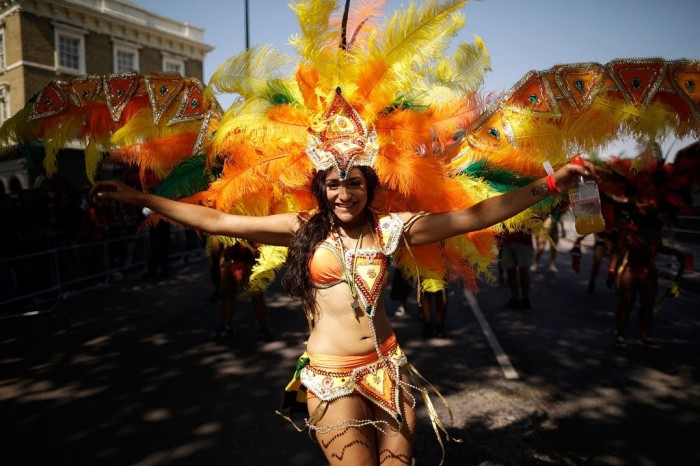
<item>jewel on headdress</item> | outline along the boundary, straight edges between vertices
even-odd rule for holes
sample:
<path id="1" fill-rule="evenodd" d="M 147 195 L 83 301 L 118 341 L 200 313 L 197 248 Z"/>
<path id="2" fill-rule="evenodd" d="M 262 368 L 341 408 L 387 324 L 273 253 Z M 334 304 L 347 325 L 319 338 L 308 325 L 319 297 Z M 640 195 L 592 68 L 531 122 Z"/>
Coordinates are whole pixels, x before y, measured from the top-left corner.
<path id="1" fill-rule="evenodd" d="M 335 96 L 331 104 L 324 114 L 318 131 L 309 127 L 310 140 L 306 148 L 306 153 L 312 161 L 317 170 L 324 170 L 333 167 L 337 170 L 341 181 L 345 179 L 347 175 L 353 167 L 362 166 L 373 167 L 379 149 L 376 132 L 373 128 L 368 129 L 357 111 L 343 98 L 341 88 L 337 88 Z"/>

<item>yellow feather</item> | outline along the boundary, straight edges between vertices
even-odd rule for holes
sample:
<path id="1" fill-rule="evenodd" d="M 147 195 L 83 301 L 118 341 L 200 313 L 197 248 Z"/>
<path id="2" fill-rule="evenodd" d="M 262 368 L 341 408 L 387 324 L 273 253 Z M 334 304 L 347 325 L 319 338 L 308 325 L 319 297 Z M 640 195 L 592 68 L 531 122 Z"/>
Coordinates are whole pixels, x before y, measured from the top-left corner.
<path id="1" fill-rule="evenodd" d="M 301 111 L 294 108 L 288 104 L 273 106 L 267 101 L 260 99 L 254 99 L 236 105 L 235 111 L 229 110 L 221 120 L 220 125 L 211 143 L 215 152 L 227 152 L 226 147 L 241 141 L 254 146 L 260 145 L 270 147 L 269 144 L 287 145 L 291 141 L 296 141 L 300 144 L 305 144 L 308 138 L 307 130 L 309 126 L 308 117 Z"/>
<path id="2" fill-rule="evenodd" d="M 416 71 L 423 68 L 422 64 L 427 64 L 442 56 L 449 39 L 464 24 L 458 11 L 466 2 L 465 0 L 452 0 L 440 3 L 435 0 L 429 0 L 418 9 L 412 3 L 403 11 L 396 12 L 383 26 L 384 37 L 375 36 L 369 43 L 364 60 L 373 61 L 385 61 L 389 65 L 386 73 L 377 77 L 376 87 L 380 88 L 385 85 L 390 85 L 402 90 L 409 90 L 415 78 Z M 365 98 L 371 100 L 374 89 L 369 89 Z"/>
<path id="3" fill-rule="evenodd" d="M 439 292 L 445 290 L 446 286 L 446 282 L 442 279 L 430 278 L 424 278 L 421 283 L 421 287 L 423 291 L 433 293 Z"/>
<path id="4" fill-rule="evenodd" d="M 286 259 L 288 250 L 286 247 L 272 246 L 261 246 L 259 249 L 260 254 L 252 270 L 249 286 L 249 291 L 265 291 L 274 280 L 277 273 L 282 267 Z"/>
<path id="5" fill-rule="evenodd" d="M 0 157 L 13 152 L 15 145 L 22 141 L 31 141 L 39 139 L 39 135 L 38 131 L 39 125 L 31 124 L 27 124 L 27 119 L 31 111 L 31 105 L 27 105 L 18 112 L 4 122 L 0 127 Z"/>
<path id="6" fill-rule="evenodd" d="M 82 127 L 82 121 L 74 115 L 70 116 L 57 121 L 54 124 L 47 128 L 45 134 L 43 134 L 45 151 L 44 167 L 49 177 L 57 171 L 57 154 L 63 147 L 77 135 Z"/>
<path id="7" fill-rule="evenodd" d="M 337 48 L 339 44 L 340 34 L 339 29 L 331 27 L 329 19 L 330 15 L 337 7 L 337 0 L 308 0 L 304 1 L 299 1 L 289 4 L 297 17 L 302 33 L 291 38 L 289 43 L 295 47 L 301 58 L 310 61 L 316 61 L 319 52 L 326 48 Z"/>
<path id="8" fill-rule="evenodd" d="M 103 157 L 102 153 L 94 142 L 91 140 L 86 143 L 84 150 L 85 154 L 85 164 L 86 174 L 90 182 L 94 185 L 95 181 L 94 177 L 100 162 L 101 162 Z"/>
<path id="9" fill-rule="evenodd" d="M 169 115 L 164 116 L 158 125 L 154 124 L 151 111 L 148 107 L 140 110 L 126 123 L 120 128 L 114 132 L 109 141 L 109 147 L 120 147 L 132 145 L 177 135 L 184 132 L 198 132 L 201 126 L 201 121 L 197 120 L 189 122 L 180 123 L 176 125 L 168 125 Z"/>
<path id="10" fill-rule="evenodd" d="M 454 61 L 446 58 L 439 61 L 435 67 L 427 68 L 423 74 L 425 82 L 416 84 L 421 89 L 425 89 L 426 96 L 435 99 L 440 97 L 439 92 L 446 88 L 455 93 L 471 93 L 476 91 L 483 83 L 486 72 L 491 70 L 489 53 L 480 37 L 475 36 L 475 44 L 460 43 L 454 53 Z"/>
<path id="11" fill-rule="evenodd" d="M 255 46 L 244 52 L 229 59 L 217 68 L 211 78 L 210 82 L 205 91 L 205 98 L 211 98 L 215 93 L 222 92 L 237 94 L 247 99 L 261 96 L 267 91 L 268 81 L 280 75 L 280 71 L 285 69 L 291 62 L 291 58 L 282 54 L 268 44 L 263 46 Z"/>
<path id="12" fill-rule="evenodd" d="M 257 249 L 259 255 L 253 268 L 245 292 L 265 291 L 274 280 L 276 274 L 281 268 L 286 260 L 287 248 L 282 247 L 262 245 Z M 214 252 L 215 249 L 228 247 L 240 243 L 253 251 L 257 250 L 253 246 L 243 239 L 217 235 L 212 235 L 207 240 L 206 246 L 205 250 L 211 264 L 215 257 Z"/>

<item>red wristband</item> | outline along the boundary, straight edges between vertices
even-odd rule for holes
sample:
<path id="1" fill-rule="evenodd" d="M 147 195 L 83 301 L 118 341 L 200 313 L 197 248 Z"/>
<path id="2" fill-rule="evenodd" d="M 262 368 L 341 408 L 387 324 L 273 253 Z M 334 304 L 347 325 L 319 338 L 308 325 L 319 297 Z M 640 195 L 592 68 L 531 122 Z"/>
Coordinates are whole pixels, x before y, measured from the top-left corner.
<path id="1" fill-rule="evenodd" d="M 558 188 L 555 182 L 553 174 L 549 174 L 546 178 L 546 184 L 549 191 L 554 195 L 561 194 L 561 192 Z"/>

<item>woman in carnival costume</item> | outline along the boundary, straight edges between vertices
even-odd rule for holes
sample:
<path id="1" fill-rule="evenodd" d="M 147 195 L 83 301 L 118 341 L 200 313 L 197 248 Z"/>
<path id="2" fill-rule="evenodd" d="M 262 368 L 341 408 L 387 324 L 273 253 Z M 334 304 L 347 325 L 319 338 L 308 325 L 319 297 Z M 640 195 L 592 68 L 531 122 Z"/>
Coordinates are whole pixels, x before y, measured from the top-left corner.
<path id="1" fill-rule="evenodd" d="M 416 427 L 415 394 L 424 400 L 440 444 L 444 430 L 422 378 L 398 345 L 382 302 L 389 259 L 417 284 L 418 292 L 443 290 L 447 281 L 461 278 L 473 290 L 495 259 L 495 235 L 504 230 L 538 230 L 541 215 L 556 205 L 576 174 L 596 173 L 591 163 L 579 166 L 566 163 L 569 154 L 593 150 L 626 130 L 636 135 L 657 136 L 670 128 L 680 135 L 698 131 L 694 83 L 700 72 L 697 62 L 652 60 L 560 65 L 550 70 L 529 73 L 502 99 L 491 102 L 476 93 L 489 66 L 489 55 L 478 36 L 473 44 L 459 44 L 450 58 L 446 53 L 450 40 L 465 23 L 462 0 L 430 1 L 397 12 L 378 28 L 382 2 L 364 2 L 356 10 L 329 0 L 293 2 L 302 33 L 291 41 L 301 57 L 292 78 L 279 75 L 287 59 L 269 47 L 253 48 L 221 65 L 204 91 L 196 81 L 176 76 L 121 74 L 51 84 L 0 132 L 0 140 L 45 140 L 49 170 L 54 164 L 57 148 L 74 136 L 85 141 L 87 167 L 97 167 L 103 149 L 116 159 L 167 175 L 162 183 L 177 201 L 131 189 L 117 181 L 99 181 L 92 190 L 94 198 L 145 206 L 170 220 L 213 234 L 242 239 L 260 245 L 249 288 L 263 290 L 286 261 L 283 285 L 302 305 L 311 329 L 307 347 L 287 388 L 289 401 L 305 401 L 308 425 L 331 464 L 410 464 Z M 216 91 L 241 96 L 223 115 L 213 97 Z M 547 159 L 559 169 L 543 177 L 542 163 Z M 184 179 L 195 172 L 205 186 Z"/>
<path id="2" fill-rule="evenodd" d="M 614 346 L 621 348 L 627 347 L 627 329 L 629 320 L 638 298 L 640 303 L 638 344 L 647 348 L 659 348 L 658 344 L 651 336 L 652 320 L 668 297 L 677 297 L 680 293 L 679 287 L 684 268 L 685 255 L 679 250 L 664 243 L 663 230 L 679 214 L 692 215 L 691 200 L 692 186 L 700 180 L 700 141 L 677 152 L 674 162 L 667 163 L 659 150 L 647 151 L 634 158 L 628 159 L 614 158 L 606 165 L 611 176 L 606 176 L 601 186 L 613 208 L 608 209 L 611 224 L 615 232 L 606 284 L 610 288 L 615 288 L 618 300 L 616 310 Z M 669 289 L 657 303 L 660 273 L 657 263 L 660 254 L 674 257 L 678 262 L 676 273 Z"/>
<path id="3" fill-rule="evenodd" d="M 411 62 L 417 63 L 417 46 L 438 39 L 462 24 L 456 10 L 463 2 L 454 2 L 393 19 L 420 30 L 425 37 L 393 57 L 375 46 L 367 56 L 357 41 L 312 52 L 313 37 L 296 44 L 311 59 L 298 67 L 293 87 L 280 81 L 267 81 L 263 90 L 252 96 L 253 80 L 235 83 L 235 90 L 245 97 L 226 113 L 209 143 L 218 156 L 226 155 L 222 177 L 195 198 L 214 209 L 136 191 L 117 181 L 98 181 L 91 194 L 97 198 L 145 206 L 174 221 L 205 232 L 288 249 L 283 285 L 292 296 L 300 300 L 311 327 L 306 352 L 299 360 L 298 369 L 288 389 L 295 400 L 305 400 L 309 414 L 306 421 L 331 464 L 407 464 L 411 462 L 416 424 L 416 393 L 426 402 L 435 431 L 444 430 L 421 378 L 399 346 L 382 302 L 390 255 L 400 264 L 410 263 L 425 289 L 429 280 L 445 276 L 446 264 L 452 263 L 470 280 L 474 280 L 472 265 L 461 263 L 464 256 L 483 256 L 481 263 L 491 262 L 490 227 L 504 222 L 527 208 L 567 188 L 574 176 L 596 168 L 565 164 L 555 173 L 498 197 L 493 189 L 479 203 L 462 180 L 448 176 L 447 159 L 424 153 L 449 150 L 460 123 L 474 111 L 473 96 L 459 98 L 459 104 L 436 103 L 416 96 L 428 92 L 454 97 L 455 91 L 424 88 L 417 95 L 409 90 L 419 88 L 420 69 L 411 69 Z M 223 64 L 212 83 L 231 91 L 229 77 L 255 62 L 249 53 Z M 304 10 L 311 7 L 297 3 L 295 7 L 309 29 L 328 15 Z M 484 55 L 483 45 L 464 47 L 464 54 Z M 328 42 L 337 41 L 337 29 L 325 24 Z M 258 198 L 243 191 L 266 192 L 263 209 Z M 415 25 L 421 18 L 433 24 L 428 32 Z M 262 97 L 263 92 L 276 93 L 276 98 Z M 285 106 L 271 104 L 274 99 L 287 102 Z M 466 243 L 482 244 L 482 252 Z M 270 60 L 269 51 L 257 56 Z M 266 118 L 257 116 L 263 108 Z"/>
<path id="4" fill-rule="evenodd" d="M 100 181 L 92 190 L 93 196 L 147 207 L 174 221 L 211 234 L 230 236 L 264 244 L 289 247 L 287 270 L 283 283 L 292 296 L 299 298 L 312 324 L 303 366 L 299 371 L 299 381 L 305 386 L 309 417 L 305 423 L 313 429 L 330 464 L 410 464 L 416 423 L 412 387 L 426 397 L 427 392 L 414 377 L 419 374 L 409 363 L 397 342 L 383 304 L 383 290 L 388 270 L 387 258 L 399 249 L 432 244 L 460 235 L 484 229 L 507 219 L 552 194 L 552 186 L 543 178 L 515 191 L 488 199 L 464 210 L 431 214 L 414 212 L 380 213 L 373 210 L 373 201 L 381 185 L 367 155 L 366 141 L 353 135 L 351 140 L 341 135 L 323 148 L 335 164 L 330 167 L 318 166 L 313 175 L 312 190 L 317 203 L 315 212 L 290 213 L 262 216 L 233 215 L 205 207 L 175 201 L 135 190 L 117 181 Z M 557 189 L 566 189 L 576 175 L 596 170 L 588 161 L 585 167 L 568 164 L 549 177 Z M 428 398 L 432 422 L 442 427 Z M 329 127 L 333 128 L 341 117 L 336 116 Z M 339 93 L 336 101 L 344 101 Z"/>

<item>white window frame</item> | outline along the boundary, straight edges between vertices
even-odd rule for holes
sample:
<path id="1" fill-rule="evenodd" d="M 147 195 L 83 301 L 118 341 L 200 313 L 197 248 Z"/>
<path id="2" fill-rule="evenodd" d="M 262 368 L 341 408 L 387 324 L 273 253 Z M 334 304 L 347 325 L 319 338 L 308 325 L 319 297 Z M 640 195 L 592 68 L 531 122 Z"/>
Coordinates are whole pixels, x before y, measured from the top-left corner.
<path id="1" fill-rule="evenodd" d="M 5 83 L 0 83 L 0 124 L 9 119 L 11 115 L 10 108 L 10 99 L 9 84 Z"/>
<path id="2" fill-rule="evenodd" d="M 6 61 L 5 34 L 5 29 L 4 27 L 0 27 L 0 70 L 4 70 L 6 67 Z"/>
<path id="3" fill-rule="evenodd" d="M 77 29 L 68 27 L 64 25 L 54 23 L 54 33 L 55 59 L 56 69 L 63 73 L 81 75 L 86 74 L 85 49 L 85 32 Z M 59 37 L 64 37 L 78 40 L 78 69 L 61 66 L 60 62 Z"/>
<path id="4" fill-rule="evenodd" d="M 113 69 L 115 73 L 128 72 L 134 71 L 139 73 L 140 69 L 140 60 L 139 51 L 140 47 L 133 44 L 123 42 L 115 40 L 113 40 Z M 118 56 L 119 52 L 122 52 L 132 54 L 134 58 L 134 69 L 128 70 L 119 70 L 118 63 Z"/>
<path id="5" fill-rule="evenodd" d="M 162 56 L 162 69 L 164 72 L 168 72 L 167 65 L 171 64 L 179 66 L 181 71 L 180 72 L 181 75 L 185 75 L 185 60 L 181 58 L 174 56 L 170 54 L 165 54 L 165 52 Z"/>

